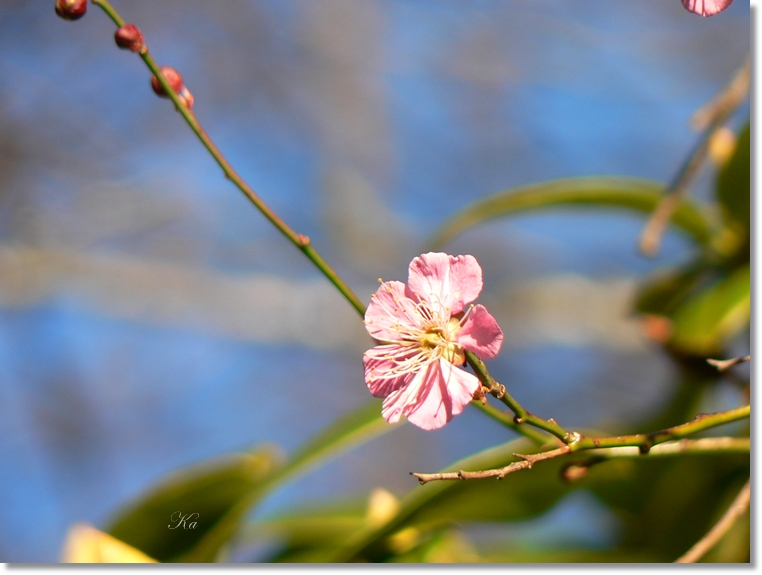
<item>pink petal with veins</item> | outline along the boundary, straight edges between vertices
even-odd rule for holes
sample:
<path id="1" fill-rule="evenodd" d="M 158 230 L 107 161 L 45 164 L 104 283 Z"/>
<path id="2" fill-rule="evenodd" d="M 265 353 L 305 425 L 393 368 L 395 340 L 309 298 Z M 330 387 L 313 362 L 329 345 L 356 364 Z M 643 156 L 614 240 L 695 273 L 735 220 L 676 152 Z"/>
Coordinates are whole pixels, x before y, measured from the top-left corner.
<path id="1" fill-rule="evenodd" d="M 397 345 L 384 345 L 375 347 L 365 352 L 363 359 L 366 384 L 374 397 L 385 398 L 414 378 L 414 373 L 402 373 L 394 376 L 393 370 L 399 366 L 399 362 L 414 356 L 419 350 L 415 348 L 405 347 Z"/>
<path id="2" fill-rule="evenodd" d="M 409 296 L 416 295 L 430 304 L 431 309 L 439 311 L 440 315 L 460 313 L 466 305 L 477 298 L 483 287 L 482 270 L 475 258 L 469 255 L 455 257 L 442 253 L 427 253 L 413 259 L 409 267 L 408 288 Z"/>
<path id="3" fill-rule="evenodd" d="M 487 359 L 496 357 L 504 340 L 504 335 L 496 320 L 486 309 L 483 305 L 479 304 L 470 311 L 462 328 L 457 335 L 457 343 L 463 348 Z"/>
<path id="4" fill-rule="evenodd" d="M 414 310 L 415 303 L 406 296 L 404 283 L 396 281 L 383 282 L 372 299 L 365 313 L 365 326 L 370 335 L 378 340 L 388 342 L 400 341 L 399 331 L 395 327 L 408 327 L 417 325 L 419 321 Z"/>
<path id="5" fill-rule="evenodd" d="M 684 7 L 688 10 L 702 16 L 707 17 L 714 15 L 724 10 L 729 7 L 733 0 L 682 0 Z"/>
<path id="6" fill-rule="evenodd" d="M 473 375 L 455 366 L 443 358 L 431 364 L 424 377 L 416 402 L 405 409 L 404 413 L 410 422 L 423 429 L 430 430 L 441 428 L 456 415 L 460 414 L 463 410 L 473 399 L 474 393 L 479 387 L 478 379 Z"/>

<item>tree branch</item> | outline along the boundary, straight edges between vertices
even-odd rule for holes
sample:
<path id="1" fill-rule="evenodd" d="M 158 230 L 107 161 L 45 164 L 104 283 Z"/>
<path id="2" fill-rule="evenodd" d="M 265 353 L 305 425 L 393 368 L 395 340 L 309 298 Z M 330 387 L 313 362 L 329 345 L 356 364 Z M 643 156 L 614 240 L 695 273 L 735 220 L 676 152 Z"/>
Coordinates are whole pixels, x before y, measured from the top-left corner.
<path id="1" fill-rule="evenodd" d="M 496 381 L 488 372 L 482 360 L 469 351 L 465 351 L 466 360 L 484 386 L 488 389 L 489 393 L 509 407 L 515 415 L 514 422 L 518 425 L 526 423 L 552 434 L 566 444 L 579 437 L 577 434 L 568 432 L 553 419 L 545 420 L 529 412 L 510 395 L 504 386 Z"/>
<path id="2" fill-rule="evenodd" d="M 577 440 L 559 448 L 534 454 L 513 454 L 522 460 L 501 468 L 479 471 L 464 471 L 427 474 L 415 472 L 411 474 L 422 484 L 435 480 L 478 479 L 493 477 L 500 479 L 511 473 L 532 467 L 534 463 L 580 451 L 593 451 L 596 456 L 612 457 L 614 452 L 601 448 L 619 448 L 636 447 L 641 455 L 646 455 L 654 446 L 727 423 L 749 417 L 751 406 L 747 405 L 731 410 L 710 414 L 699 414 L 692 421 L 670 428 L 645 434 L 592 438 L 587 438 L 575 433 Z M 745 438 L 745 443 L 732 441 L 736 438 L 709 438 L 701 443 L 686 444 L 679 441 L 661 449 L 661 455 L 682 453 L 693 449 L 698 452 L 733 452 L 748 450 L 749 440 Z M 634 455 L 635 451 L 629 450 L 627 456 Z"/>
<path id="3" fill-rule="evenodd" d="M 742 489 L 728 509 L 712 529 L 687 552 L 675 561 L 677 563 L 694 563 L 701 559 L 705 554 L 717 544 L 739 518 L 745 514 L 749 507 L 750 501 L 750 479 Z"/>
<path id="4" fill-rule="evenodd" d="M 533 429 L 522 425 L 516 424 L 513 417 L 507 413 L 489 404 L 483 404 L 479 401 L 473 401 L 471 405 L 478 409 L 493 419 L 531 440 L 536 444 L 540 446 L 546 444 L 551 437 Z"/>

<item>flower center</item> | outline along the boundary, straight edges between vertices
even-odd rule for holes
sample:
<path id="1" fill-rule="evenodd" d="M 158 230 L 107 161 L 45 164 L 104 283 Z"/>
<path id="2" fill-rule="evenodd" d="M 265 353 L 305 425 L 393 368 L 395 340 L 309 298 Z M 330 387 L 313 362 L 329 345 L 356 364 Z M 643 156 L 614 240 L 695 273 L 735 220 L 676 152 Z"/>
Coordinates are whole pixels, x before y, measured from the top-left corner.
<path id="1" fill-rule="evenodd" d="M 461 328 L 459 320 L 455 318 L 451 318 L 445 325 L 439 322 L 425 328 L 420 337 L 420 343 L 422 348 L 432 351 L 437 350 L 442 358 L 456 365 L 462 365 L 465 360 L 465 355 L 462 349 L 456 342 L 455 336 Z"/>

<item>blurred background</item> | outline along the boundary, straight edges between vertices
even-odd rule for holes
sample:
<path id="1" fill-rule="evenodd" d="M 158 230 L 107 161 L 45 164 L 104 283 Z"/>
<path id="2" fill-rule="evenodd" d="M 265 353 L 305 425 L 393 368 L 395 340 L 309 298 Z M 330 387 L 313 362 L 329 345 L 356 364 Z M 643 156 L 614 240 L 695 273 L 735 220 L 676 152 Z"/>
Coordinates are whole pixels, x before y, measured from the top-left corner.
<path id="1" fill-rule="evenodd" d="M 103 527 L 116 511 L 172 470 L 210 457 L 269 441 L 290 452 L 338 417 L 370 399 L 363 380 L 361 353 L 372 344 L 355 313 L 303 256 L 282 238 L 227 180 L 167 101 L 154 97 L 143 62 L 113 45 L 113 24 L 94 6 L 74 24 L 55 17 L 51 2 L 2 1 L 0 8 L 0 561 L 56 562 L 68 526 L 79 520 Z M 744 1 L 708 20 L 688 13 L 679 0 L 630 2 L 343 0 L 297 0 L 116 2 L 124 18 L 139 25 L 158 64 L 176 66 L 194 95 L 196 116 L 238 171 L 297 232 L 304 233 L 366 303 L 379 278 L 406 280 L 407 265 L 445 218 L 476 199 L 510 187 L 566 176 L 609 174 L 670 180 L 697 138 L 689 127 L 690 115 L 728 82 L 750 49 L 750 13 Z M 558 211 L 498 221 L 473 229 L 447 244 L 449 254 L 472 253 L 484 268 L 485 290 L 480 300 L 497 318 L 507 337 L 490 370 L 528 409 L 569 427 L 606 428 L 643 419 L 662 405 L 675 387 L 676 369 L 665 354 L 649 343 L 629 311 L 636 282 L 658 269 L 687 261 L 692 249 L 682 235 L 668 232 L 659 258 L 647 260 L 635 249 L 644 219 L 630 215 Z M 298 504 L 366 493 L 379 485 L 399 496 L 418 485 L 407 473 L 433 470 L 503 439 L 501 427 L 469 409 L 444 429 L 429 433 L 407 425 L 361 447 L 272 495 L 256 513 L 263 518 Z M 563 544 L 604 548 L 617 538 L 618 519 L 592 496 L 575 491 L 542 517 L 514 529 L 515 539 L 541 537 Z M 737 387 L 722 383 L 712 392 L 719 408 L 739 405 Z M 713 175 L 705 171 L 694 193 L 706 197 Z"/>

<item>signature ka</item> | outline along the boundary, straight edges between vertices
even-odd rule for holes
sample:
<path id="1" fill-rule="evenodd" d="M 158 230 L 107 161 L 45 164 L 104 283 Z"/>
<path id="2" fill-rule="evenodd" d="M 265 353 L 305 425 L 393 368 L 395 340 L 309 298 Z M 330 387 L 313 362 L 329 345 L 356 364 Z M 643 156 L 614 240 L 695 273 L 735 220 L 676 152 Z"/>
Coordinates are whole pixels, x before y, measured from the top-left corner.
<path id="1" fill-rule="evenodd" d="M 184 514 L 178 510 L 177 512 L 173 513 L 170 519 L 172 523 L 167 527 L 173 530 L 181 527 L 184 529 L 196 529 L 197 525 L 196 519 L 199 517 L 199 513 L 194 513 Z"/>

